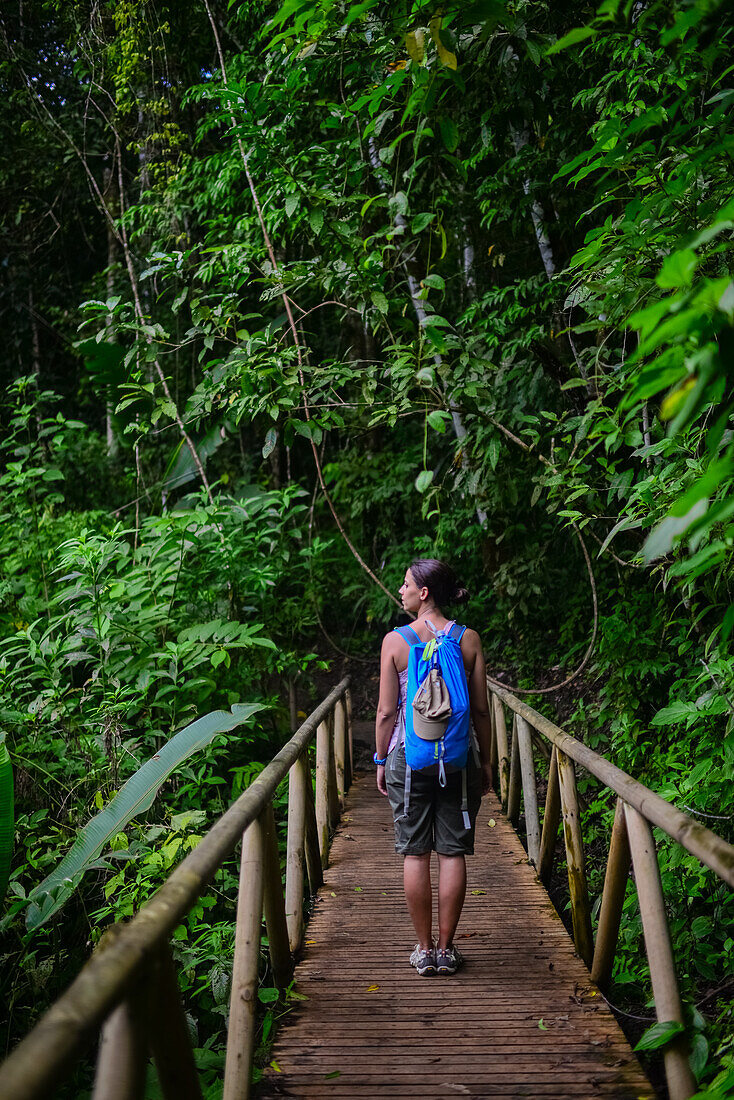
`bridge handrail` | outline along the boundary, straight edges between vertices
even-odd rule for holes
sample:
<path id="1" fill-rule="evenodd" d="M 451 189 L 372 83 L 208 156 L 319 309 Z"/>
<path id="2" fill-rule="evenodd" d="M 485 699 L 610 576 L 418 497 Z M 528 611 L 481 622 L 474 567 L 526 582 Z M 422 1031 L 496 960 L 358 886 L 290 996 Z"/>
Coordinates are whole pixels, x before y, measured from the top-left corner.
<path id="1" fill-rule="evenodd" d="M 260 931 L 264 909 L 274 979 L 284 989 L 291 977 L 293 956 L 302 941 L 304 861 L 312 894 L 319 887 L 328 856 L 328 840 L 352 775 L 351 707 L 348 676 L 336 686 L 128 924 L 112 926 L 75 979 L 0 1067 L 0 1100 L 45 1100 L 66 1075 L 95 1032 L 104 1024 L 98 1056 L 93 1100 L 113 1100 L 117 1097 L 142 1096 L 150 1045 L 164 1096 L 184 1100 L 202 1097 L 168 942 L 169 937 L 242 838 L 242 851 L 224 1093 L 224 1100 L 240 1100 L 249 1094 L 254 1037 Z M 272 805 L 276 789 L 289 772 L 288 826 L 286 888 L 283 896 Z M 316 791 L 314 804 L 307 750 L 316 735 Z"/>
<path id="2" fill-rule="evenodd" d="M 668 923 L 652 825 L 657 826 L 728 884 L 734 887 L 734 847 L 565 731 L 494 681 L 488 681 L 488 698 L 492 727 L 491 752 L 494 786 L 511 823 L 518 825 L 521 795 L 524 803 L 528 856 L 545 886 L 550 884 L 560 818 L 563 825 L 574 941 L 578 954 L 590 969 L 592 980 L 602 989 L 610 985 L 627 883 L 633 867 L 658 1021 L 684 1023 Z M 594 943 L 575 770 L 577 763 L 617 795 L 596 938 Z M 698 1089 L 688 1061 L 687 1040 L 681 1032 L 664 1048 L 664 1060 L 670 1100 L 687 1100 Z M 547 789 L 541 832 L 533 747 L 542 745 L 544 738 L 551 744 Z M 504 705 L 513 713 L 512 736 L 508 736 Z"/>

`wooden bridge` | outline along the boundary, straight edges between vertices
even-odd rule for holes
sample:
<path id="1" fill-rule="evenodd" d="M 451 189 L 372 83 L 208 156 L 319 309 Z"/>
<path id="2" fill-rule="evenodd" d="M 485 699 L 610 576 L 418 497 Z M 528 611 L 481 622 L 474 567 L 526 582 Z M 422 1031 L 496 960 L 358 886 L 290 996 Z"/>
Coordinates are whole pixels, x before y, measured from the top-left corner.
<path id="1" fill-rule="evenodd" d="M 492 755 L 496 793 L 484 800 L 477 826 L 477 853 L 470 862 L 468 896 L 458 935 L 467 966 L 453 977 L 421 978 L 406 965 L 413 940 L 403 903 L 400 860 L 392 854 L 392 826 L 388 805 L 376 791 L 372 772 L 352 782 L 352 729 L 347 680 L 338 685 L 130 923 L 111 930 L 77 978 L 0 1068 L 0 1100 L 49 1100 L 88 1045 L 99 1035 L 93 1100 L 132 1100 L 143 1096 L 146 1068 L 152 1055 L 165 1100 L 200 1100 L 202 1095 L 167 939 L 242 838 L 240 883 L 223 1100 L 243 1100 L 250 1095 L 258 997 L 261 927 L 265 919 L 273 979 L 284 990 L 293 975 L 304 999 L 278 1032 L 270 1068 L 257 1091 L 262 1097 L 366 1097 L 390 1094 L 433 1096 L 648 1098 L 655 1094 L 601 994 L 611 975 L 624 897 L 633 866 L 658 1020 L 683 1022 L 652 827 L 660 827 L 730 885 L 734 885 L 734 848 L 502 689 L 491 689 Z M 576 767 L 582 767 L 618 796 L 596 936 L 592 929 L 576 783 Z M 574 938 L 570 939 L 547 894 L 562 817 Z M 695 1090 L 683 1033 L 665 1048 L 664 1062 L 670 1100 L 687 1100 Z M 272 806 L 273 793 L 289 774 L 287 862 L 283 891 Z M 539 814 L 535 769 L 547 769 L 544 812 Z M 304 940 L 304 889 L 307 882 L 314 909 Z M 515 831 L 523 803 L 527 852 Z M 315 784 L 309 766 L 315 739 Z M 506 707 L 514 718 L 508 735 Z"/>

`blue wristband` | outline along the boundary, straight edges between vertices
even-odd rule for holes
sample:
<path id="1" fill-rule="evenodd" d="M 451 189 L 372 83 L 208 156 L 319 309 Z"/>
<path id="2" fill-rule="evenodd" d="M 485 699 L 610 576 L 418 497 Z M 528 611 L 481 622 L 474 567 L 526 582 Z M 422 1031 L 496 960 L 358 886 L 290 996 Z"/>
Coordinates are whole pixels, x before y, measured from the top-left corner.
<path id="1" fill-rule="evenodd" d="M 374 763 L 378 766 L 385 766 L 387 761 L 387 756 L 383 759 L 379 758 L 375 751 L 373 758 Z"/>

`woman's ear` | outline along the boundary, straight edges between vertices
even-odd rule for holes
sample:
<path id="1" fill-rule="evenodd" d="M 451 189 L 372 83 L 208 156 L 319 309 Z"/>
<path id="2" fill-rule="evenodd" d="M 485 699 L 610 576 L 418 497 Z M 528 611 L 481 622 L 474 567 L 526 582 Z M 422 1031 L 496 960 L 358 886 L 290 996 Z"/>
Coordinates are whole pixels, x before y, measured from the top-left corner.
<path id="1" fill-rule="evenodd" d="M 420 598 L 423 602 L 428 598 L 429 594 L 428 588 L 424 586 L 420 590 Z"/>

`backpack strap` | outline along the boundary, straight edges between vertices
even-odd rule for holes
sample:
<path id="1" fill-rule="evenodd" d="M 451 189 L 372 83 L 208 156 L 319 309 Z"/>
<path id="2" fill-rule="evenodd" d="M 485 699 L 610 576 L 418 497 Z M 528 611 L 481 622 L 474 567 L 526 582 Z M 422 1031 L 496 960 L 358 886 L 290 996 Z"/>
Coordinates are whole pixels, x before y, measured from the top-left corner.
<path id="1" fill-rule="evenodd" d="M 462 637 L 466 629 L 466 626 L 460 625 L 455 622 L 452 626 L 449 632 L 449 637 L 460 643 Z"/>
<path id="2" fill-rule="evenodd" d="M 395 632 L 397 632 L 409 646 L 420 644 L 420 645 L 424 644 L 421 638 L 417 634 L 408 624 L 404 626 L 395 628 Z"/>

